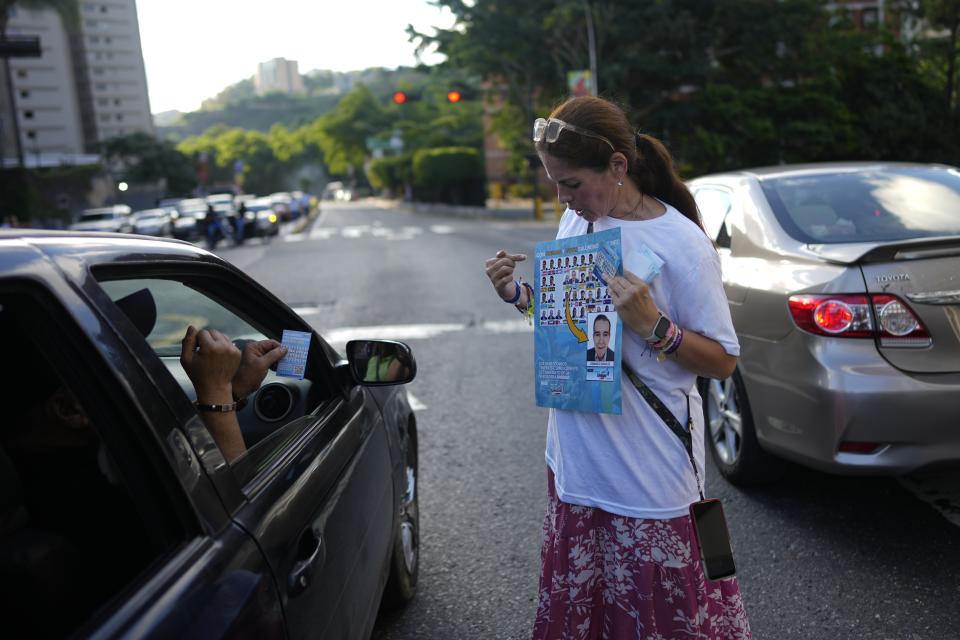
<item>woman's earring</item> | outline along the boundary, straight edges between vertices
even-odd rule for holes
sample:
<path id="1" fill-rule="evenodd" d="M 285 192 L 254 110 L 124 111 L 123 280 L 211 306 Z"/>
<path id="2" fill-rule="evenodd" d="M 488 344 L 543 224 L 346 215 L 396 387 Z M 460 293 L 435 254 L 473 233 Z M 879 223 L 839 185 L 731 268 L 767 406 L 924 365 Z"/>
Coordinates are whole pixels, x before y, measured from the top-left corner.
<path id="1" fill-rule="evenodd" d="M 618 183 L 618 187 L 622 187 L 623 185 L 623 183 L 622 178 L 621 178 Z"/>

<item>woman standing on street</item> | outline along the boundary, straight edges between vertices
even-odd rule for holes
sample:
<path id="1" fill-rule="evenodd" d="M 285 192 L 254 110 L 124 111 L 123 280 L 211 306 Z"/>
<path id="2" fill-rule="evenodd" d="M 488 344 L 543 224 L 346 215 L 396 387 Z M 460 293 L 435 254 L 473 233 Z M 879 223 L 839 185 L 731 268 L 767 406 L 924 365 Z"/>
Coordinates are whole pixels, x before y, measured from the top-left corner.
<path id="1" fill-rule="evenodd" d="M 631 273 L 609 279 L 609 294 L 624 325 L 623 361 L 682 423 L 691 415 L 696 476 L 685 447 L 625 374 L 622 378 L 622 415 L 550 410 L 547 435 L 548 501 L 541 554 L 540 591 L 534 639 L 579 638 L 589 639 L 751 638 L 750 629 L 736 578 L 712 581 L 705 577 L 688 511 L 704 475 L 703 417 L 695 377 L 727 378 L 734 370 L 739 349 L 721 282 L 719 256 L 702 228 L 694 199 L 676 173 L 669 153 L 656 138 L 634 132 L 621 108 L 599 97 L 572 98 L 535 124 L 534 140 L 549 179 L 556 184 L 560 202 L 567 206 L 556 238 L 565 238 L 620 227 L 623 256 L 644 244 L 666 262 L 649 285 Z M 514 280 L 514 269 L 527 256 L 500 251 L 486 263 L 486 272 L 500 298 L 526 313 L 534 301 L 531 288 Z"/>

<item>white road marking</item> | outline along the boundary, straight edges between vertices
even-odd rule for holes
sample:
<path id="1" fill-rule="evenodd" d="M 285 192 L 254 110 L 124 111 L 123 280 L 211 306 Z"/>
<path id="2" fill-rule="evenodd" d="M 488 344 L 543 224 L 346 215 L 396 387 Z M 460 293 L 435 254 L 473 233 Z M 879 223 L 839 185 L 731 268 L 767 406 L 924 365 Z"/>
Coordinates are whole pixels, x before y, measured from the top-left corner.
<path id="1" fill-rule="evenodd" d="M 301 316 L 314 315 L 321 313 L 322 309 L 316 306 L 303 306 L 301 307 L 293 307 L 292 310 L 296 314 Z"/>
<path id="2" fill-rule="evenodd" d="M 496 334 L 523 333 L 532 332 L 532 328 L 524 319 L 501 321 L 486 321 L 476 325 L 459 323 L 437 324 L 384 325 L 361 327 L 345 327 L 318 331 L 327 342 L 336 348 L 342 348 L 349 340 L 362 339 L 422 340 L 432 338 L 442 334 L 457 332 L 478 328 L 483 331 Z M 297 311 L 300 316 L 318 315 L 324 311 L 316 307 L 301 307 Z"/>
<path id="3" fill-rule="evenodd" d="M 386 325 L 363 327 L 351 327 L 335 329 L 328 331 L 320 331 L 321 335 L 330 343 L 342 344 L 355 339 L 388 339 L 405 340 L 428 339 L 444 333 L 464 330 L 467 326 L 463 324 L 414 324 L 410 325 Z"/>
<path id="4" fill-rule="evenodd" d="M 324 227 L 320 225 L 322 218 L 315 222 L 308 232 L 292 233 L 283 235 L 283 241 L 288 242 L 298 242 L 306 240 L 328 240 L 335 237 L 346 239 L 360 239 L 368 237 L 392 240 L 410 240 L 424 233 L 424 229 L 417 226 L 405 226 L 397 228 L 385 227 L 378 220 L 372 224 L 356 225 L 350 225 L 342 227 Z M 428 229 L 432 234 L 447 235 L 455 232 L 456 228 L 446 225 L 433 225 Z"/>
<path id="5" fill-rule="evenodd" d="M 482 328 L 493 333 L 516 333 L 533 332 L 532 324 L 525 319 L 512 319 L 514 320 L 492 321 L 486 321 L 482 323 Z"/>
<path id="6" fill-rule="evenodd" d="M 413 411 L 419 411 L 426 410 L 427 406 L 424 404 L 417 398 L 407 391 L 407 395 L 410 406 Z"/>
<path id="7" fill-rule="evenodd" d="M 331 237 L 336 234 L 336 230 L 331 228 L 320 227 L 316 227 L 311 230 L 309 236 L 311 240 L 321 239 L 325 240 Z"/>

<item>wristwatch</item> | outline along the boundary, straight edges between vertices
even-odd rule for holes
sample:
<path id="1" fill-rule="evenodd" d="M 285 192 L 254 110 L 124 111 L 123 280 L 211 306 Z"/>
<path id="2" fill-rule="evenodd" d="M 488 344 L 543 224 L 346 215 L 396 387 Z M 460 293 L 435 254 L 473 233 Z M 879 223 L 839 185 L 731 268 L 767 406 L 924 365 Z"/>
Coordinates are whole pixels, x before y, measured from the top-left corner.
<path id="1" fill-rule="evenodd" d="M 646 338 L 645 341 L 654 343 L 662 341 L 666 337 L 670 324 L 670 320 L 660 312 L 659 320 L 654 325 L 651 335 Z"/>

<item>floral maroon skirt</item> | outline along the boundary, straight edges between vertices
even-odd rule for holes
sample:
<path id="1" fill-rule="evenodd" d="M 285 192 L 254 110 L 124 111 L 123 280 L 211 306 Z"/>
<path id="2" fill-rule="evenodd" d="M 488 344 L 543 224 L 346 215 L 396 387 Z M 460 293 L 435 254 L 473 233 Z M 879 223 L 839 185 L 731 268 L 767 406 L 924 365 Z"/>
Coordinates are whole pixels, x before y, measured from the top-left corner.
<path id="1" fill-rule="evenodd" d="M 557 498 L 552 471 L 548 470 L 548 506 L 544 523 L 538 608 L 533 635 L 534 640 L 608 640 L 751 639 L 750 628 L 736 578 L 710 582 L 704 575 L 689 516 L 660 520 L 633 518 L 611 514 L 600 509 L 567 504 Z"/>

